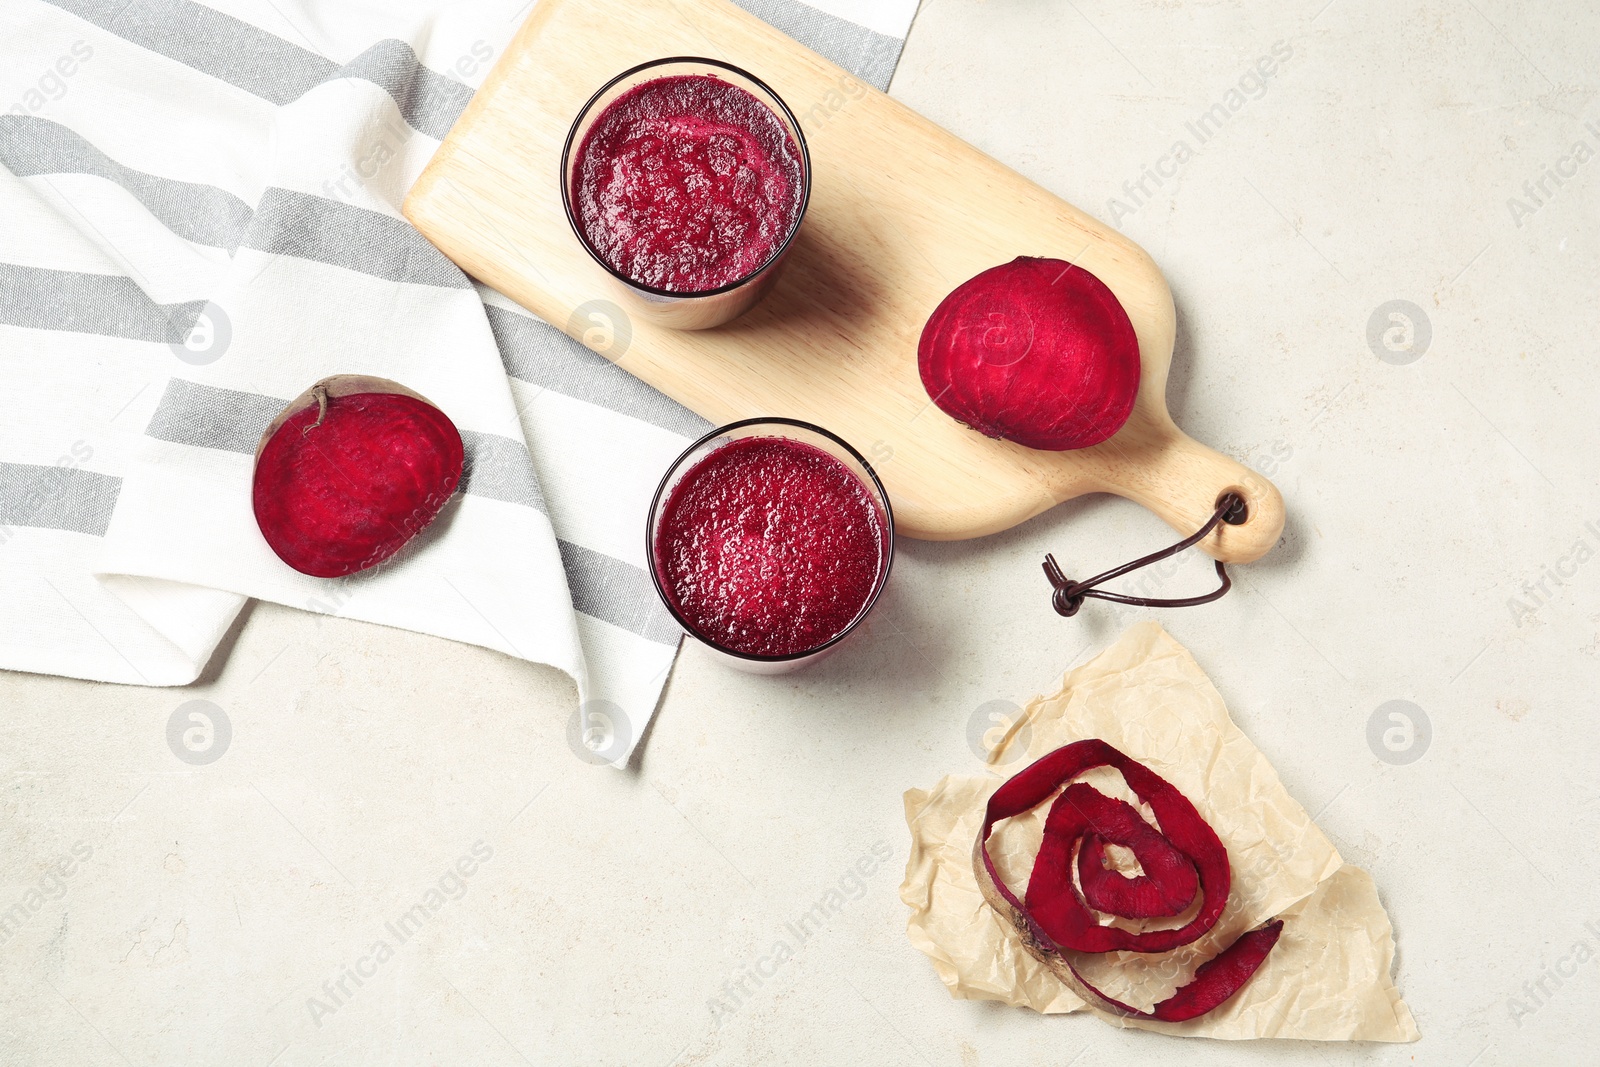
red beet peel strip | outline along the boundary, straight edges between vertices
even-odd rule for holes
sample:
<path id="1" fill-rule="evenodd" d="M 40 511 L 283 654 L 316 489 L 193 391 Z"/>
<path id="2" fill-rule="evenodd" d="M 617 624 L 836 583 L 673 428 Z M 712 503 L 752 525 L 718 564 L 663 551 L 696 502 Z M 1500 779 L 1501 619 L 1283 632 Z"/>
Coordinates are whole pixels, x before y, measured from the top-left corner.
<path id="1" fill-rule="evenodd" d="M 1067 788 L 1074 795 L 1068 806 L 1089 816 L 1086 831 L 1082 834 L 1078 860 L 1079 883 L 1086 903 L 1095 910 L 1128 918 L 1174 917 L 1186 909 L 1198 891 L 1198 878 L 1193 862 L 1175 848 L 1128 803 L 1107 797 L 1087 785 L 1075 784 Z M 1109 868 L 1106 846 L 1109 842 L 1130 849 L 1147 875 L 1127 877 Z M 1049 839 L 1054 863 L 1059 837 Z M 1044 864 L 1036 862 L 1034 877 L 1039 878 Z M 1056 862 L 1057 871 L 1063 875 L 1062 864 Z"/>
<path id="2" fill-rule="evenodd" d="M 1201 1016 L 1230 999 L 1254 975 L 1280 937 L 1284 922 L 1278 919 L 1245 934 L 1197 969 L 1192 980 L 1148 1011 L 1138 1010 L 1101 992 L 1083 977 L 1068 954 L 1119 951 L 1159 953 L 1190 944 L 1212 929 L 1226 906 L 1232 877 L 1225 847 L 1189 800 L 1165 779 L 1101 740 L 1083 740 L 1054 750 L 1007 781 L 991 796 L 975 847 L 974 870 L 985 899 L 1016 928 L 1025 948 L 1083 996 L 1090 1005 L 1115 1016 L 1177 1023 Z M 1045 822 L 1044 837 L 1022 901 L 1005 885 L 988 854 L 987 842 L 996 823 L 1036 808 L 1060 789 Z M 1133 807 L 1073 778 L 1101 765 L 1114 768 L 1156 816 L 1161 830 L 1149 825 Z M 1094 911 L 1129 919 L 1176 916 L 1193 906 L 1200 897 L 1195 916 L 1181 927 L 1137 932 L 1099 924 Z M 1118 845 L 1131 851 L 1145 873 L 1129 877 L 1107 867 L 1106 845 Z M 1082 886 L 1081 894 L 1072 877 L 1075 861 Z"/>
<path id="3" fill-rule="evenodd" d="M 257 448 L 252 483 L 253 510 L 261 533 L 276 555 L 295 570 L 318 578 L 338 578 L 369 568 L 391 557 L 437 517 L 462 481 L 465 459 L 463 440 L 451 420 L 426 398 L 388 379 L 357 375 L 340 375 L 320 380 L 289 404 L 266 429 Z"/>

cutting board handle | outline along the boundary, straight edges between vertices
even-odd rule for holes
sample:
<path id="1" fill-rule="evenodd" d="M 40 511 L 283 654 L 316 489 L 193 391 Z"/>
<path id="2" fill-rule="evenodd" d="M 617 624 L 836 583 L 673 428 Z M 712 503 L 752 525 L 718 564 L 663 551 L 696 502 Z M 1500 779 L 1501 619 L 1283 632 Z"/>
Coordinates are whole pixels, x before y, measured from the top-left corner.
<path id="1" fill-rule="evenodd" d="M 1163 433 L 1145 436 L 1136 455 L 1117 448 L 1117 437 L 1098 448 L 1107 449 L 1112 470 L 1104 482 L 1104 489 L 1147 507 L 1184 535 L 1193 534 L 1211 517 L 1221 496 L 1230 490 L 1243 495 L 1248 509 L 1245 521 L 1237 526 L 1223 522 L 1197 546 L 1213 558 L 1230 563 L 1246 563 L 1260 558 L 1279 541 L 1285 521 L 1284 501 L 1278 489 L 1262 475 L 1192 439 L 1170 422 Z"/>

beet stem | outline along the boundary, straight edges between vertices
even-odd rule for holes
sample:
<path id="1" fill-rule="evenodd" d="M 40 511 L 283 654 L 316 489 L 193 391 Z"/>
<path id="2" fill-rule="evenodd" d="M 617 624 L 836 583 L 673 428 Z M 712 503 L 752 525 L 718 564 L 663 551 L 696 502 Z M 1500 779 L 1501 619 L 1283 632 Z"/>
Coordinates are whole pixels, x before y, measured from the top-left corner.
<path id="1" fill-rule="evenodd" d="M 326 416 L 328 401 L 328 396 L 326 387 L 320 383 L 312 388 L 312 395 L 316 398 L 318 405 L 318 415 L 316 419 L 302 429 L 302 436 L 307 435 L 311 430 L 316 428 L 322 424 Z"/>

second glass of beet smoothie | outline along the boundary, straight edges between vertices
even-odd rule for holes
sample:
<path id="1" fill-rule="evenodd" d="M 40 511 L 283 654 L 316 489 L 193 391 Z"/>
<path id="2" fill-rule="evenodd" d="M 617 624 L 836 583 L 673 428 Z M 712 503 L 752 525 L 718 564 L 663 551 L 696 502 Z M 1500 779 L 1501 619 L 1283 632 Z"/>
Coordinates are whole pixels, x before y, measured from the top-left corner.
<path id="1" fill-rule="evenodd" d="M 751 307 L 772 287 L 806 210 L 810 191 L 810 163 L 803 135 L 793 113 L 767 85 L 739 68 L 707 58 L 676 57 L 643 64 L 618 75 L 591 98 L 572 124 L 563 154 L 561 180 L 564 209 L 580 244 L 618 283 L 629 312 L 674 329 L 704 329 L 725 323 Z"/>
<path id="2" fill-rule="evenodd" d="M 686 630 L 737 668 L 758 673 L 782 673 L 813 661 L 833 650 L 865 618 L 885 586 L 893 555 L 893 517 L 887 496 L 873 469 L 855 449 L 828 431 L 796 419 L 748 419 L 715 429 L 687 449 L 669 469 L 658 488 L 647 522 L 649 560 L 656 588 L 667 608 Z"/>

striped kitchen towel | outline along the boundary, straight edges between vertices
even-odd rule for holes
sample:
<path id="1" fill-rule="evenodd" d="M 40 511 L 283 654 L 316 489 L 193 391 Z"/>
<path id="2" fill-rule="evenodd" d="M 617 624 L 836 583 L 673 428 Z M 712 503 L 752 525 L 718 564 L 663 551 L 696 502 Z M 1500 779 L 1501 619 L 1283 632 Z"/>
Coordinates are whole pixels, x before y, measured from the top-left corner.
<path id="1" fill-rule="evenodd" d="M 659 472 L 706 423 L 496 293 L 475 285 L 398 216 L 405 194 L 514 32 L 528 4 L 427 0 L 366 5 L 309 0 L 4 0 L 0 8 L 0 490 L 0 667 L 147 686 L 193 682 L 248 597 L 444 636 L 558 667 L 576 679 L 581 705 L 571 722 L 596 762 L 624 763 L 654 711 L 682 635 L 659 605 L 644 567 L 644 517 Z M 395 563 L 337 582 L 307 578 L 279 563 L 256 531 L 247 493 L 258 434 L 288 399 L 331 372 L 391 377 L 431 398 L 462 428 L 470 465 L 460 495 Z M 917 0 L 739 0 L 747 9 L 869 81 L 887 87 Z"/>

